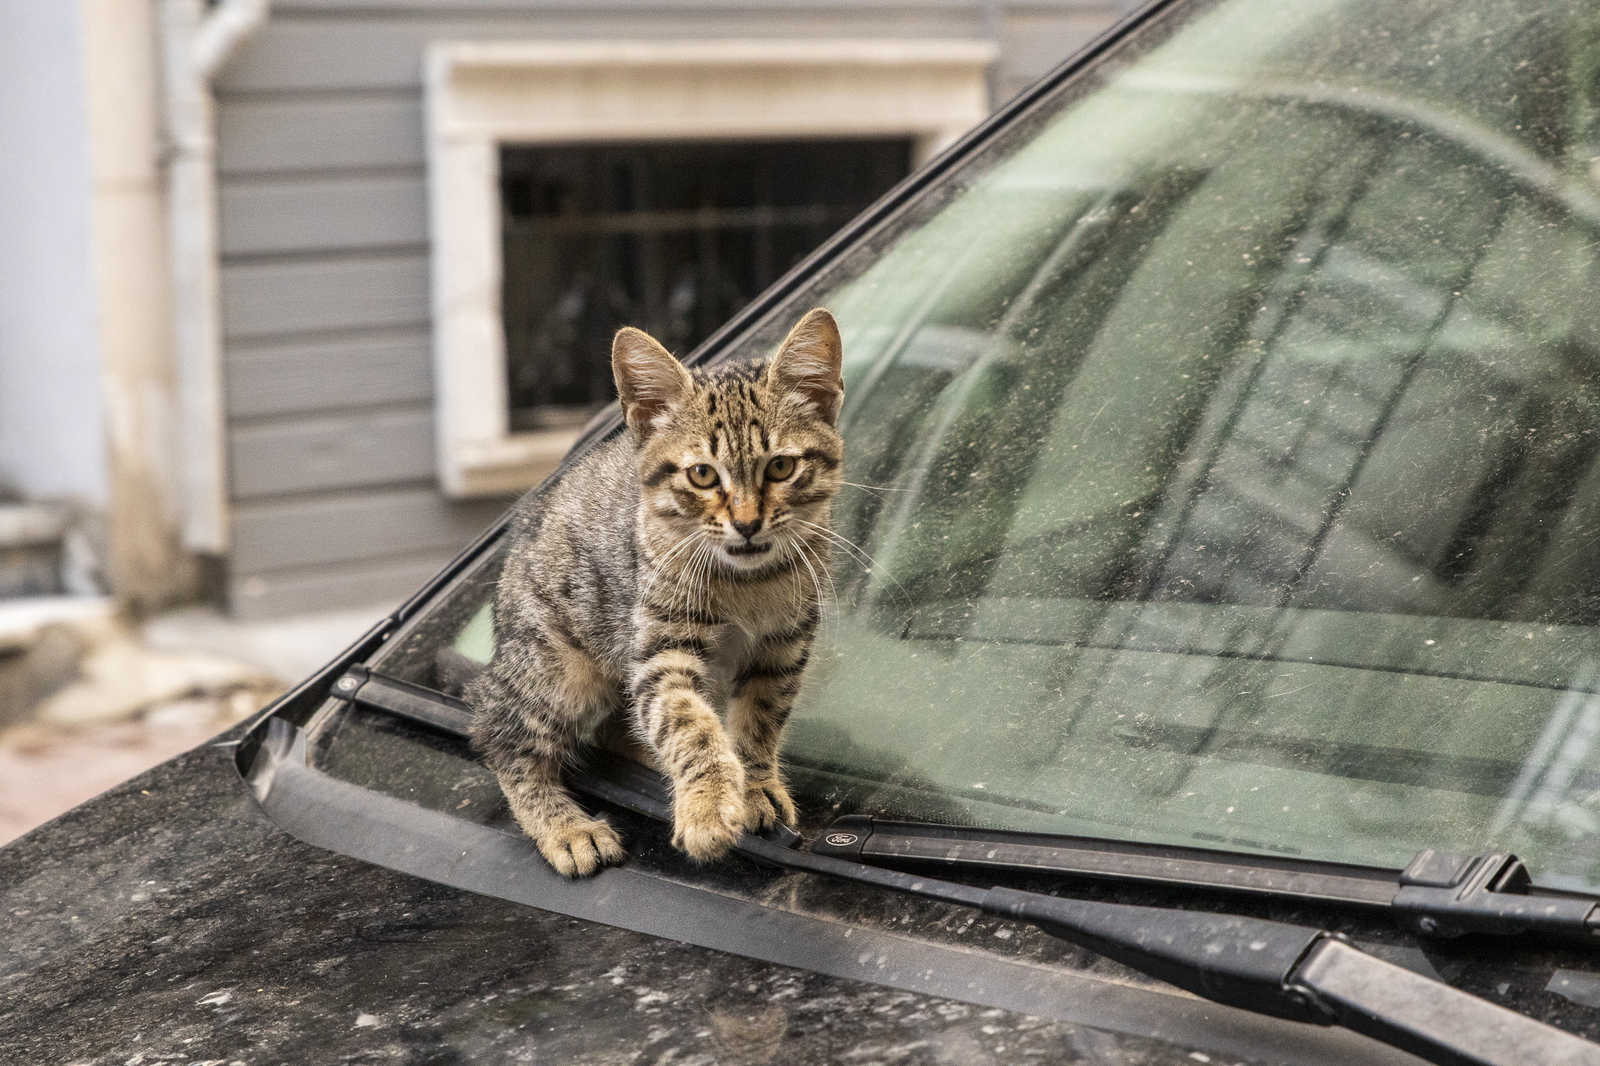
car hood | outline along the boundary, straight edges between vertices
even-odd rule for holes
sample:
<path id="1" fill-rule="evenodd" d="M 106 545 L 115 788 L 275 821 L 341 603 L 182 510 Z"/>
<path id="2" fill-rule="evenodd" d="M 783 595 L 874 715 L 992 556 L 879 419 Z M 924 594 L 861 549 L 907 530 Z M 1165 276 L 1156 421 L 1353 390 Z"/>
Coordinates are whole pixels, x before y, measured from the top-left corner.
<path id="1" fill-rule="evenodd" d="M 234 769 L 233 748 L 242 728 L 127 782 L 0 850 L 0 912 L 5 933 L 0 962 L 0 1032 L 10 1061 L 267 1063 L 293 1061 L 661 1063 L 1081 1061 L 1149 1064 L 1210 1061 L 1191 1047 L 871 984 L 684 944 L 443 886 L 317 849 L 282 832 L 264 815 Z"/>

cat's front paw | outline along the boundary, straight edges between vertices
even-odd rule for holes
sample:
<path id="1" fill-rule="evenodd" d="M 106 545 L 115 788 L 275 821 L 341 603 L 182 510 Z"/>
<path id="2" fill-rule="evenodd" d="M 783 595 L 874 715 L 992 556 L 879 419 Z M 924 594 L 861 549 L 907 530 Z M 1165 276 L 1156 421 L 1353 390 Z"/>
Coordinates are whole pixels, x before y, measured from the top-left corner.
<path id="1" fill-rule="evenodd" d="M 742 769 L 734 759 L 729 766 L 724 766 L 678 791 L 674 801 L 674 829 L 672 844 L 697 861 L 710 861 L 721 857 L 742 832 L 745 819 L 744 783 Z"/>
<path id="2" fill-rule="evenodd" d="M 549 863 L 562 875 L 573 878 L 591 875 L 604 866 L 619 864 L 626 856 L 620 836 L 605 820 L 587 819 L 561 823 L 540 832 L 534 839 L 537 848 Z"/>
<path id="3" fill-rule="evenodd" d="M 775 776 L 762 781 L 749 783 L 745 796 L 746 813 L 743 825 L 746 830 L 758 833 L 779 824 L 793 826 L 798 820 L 797 810 L 783 782 Z"/>

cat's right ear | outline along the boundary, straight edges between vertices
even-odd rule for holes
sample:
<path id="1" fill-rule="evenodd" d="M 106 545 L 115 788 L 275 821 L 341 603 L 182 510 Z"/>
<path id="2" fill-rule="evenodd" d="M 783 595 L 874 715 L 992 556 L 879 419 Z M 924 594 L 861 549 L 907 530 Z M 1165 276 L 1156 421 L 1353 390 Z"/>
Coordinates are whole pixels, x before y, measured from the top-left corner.
<path id="1" fill-rule="evenodd" d="M 625 326 L 614 337 L 612 356 L 614 376 L 626 422 L 641 445 L 678 402 L 693 394 L 693 381 L 688 372 L 674 356 L 644 331 Z"/>

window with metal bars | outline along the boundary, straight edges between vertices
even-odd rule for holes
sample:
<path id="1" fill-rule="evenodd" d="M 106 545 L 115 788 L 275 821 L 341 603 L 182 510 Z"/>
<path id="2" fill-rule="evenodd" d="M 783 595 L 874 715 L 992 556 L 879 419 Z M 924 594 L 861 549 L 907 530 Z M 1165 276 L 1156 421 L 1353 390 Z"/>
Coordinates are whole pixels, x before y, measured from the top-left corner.
<path id="1" fill-rule="evenodd" d="M 505 330 L 511 427 L 515 430 L 551 429 L 579 424 L 615 395 L 609 361 L 610 337 L 623 324 L 645 329 L 681 357 L 833 232 L 910 172 L 913 141 L 905 138 L 645 143 L 574 146 L 503 146 L 500 150 L 503 270 L 502 316 Z"/>

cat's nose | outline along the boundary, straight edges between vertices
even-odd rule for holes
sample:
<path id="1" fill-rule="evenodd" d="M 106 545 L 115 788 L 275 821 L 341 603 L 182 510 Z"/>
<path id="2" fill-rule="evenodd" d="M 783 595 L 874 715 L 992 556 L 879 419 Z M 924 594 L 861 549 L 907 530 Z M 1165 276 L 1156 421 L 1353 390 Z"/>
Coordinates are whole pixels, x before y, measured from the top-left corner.
<path id="1" fill-rule="evenodd" d="M 758 517 L 752 520 L 744 521 L 735 520 L 730 523 L 735 530 L 747 540 L 751 539 L 760 529 L 762 525 L 762 519 Z"/>

